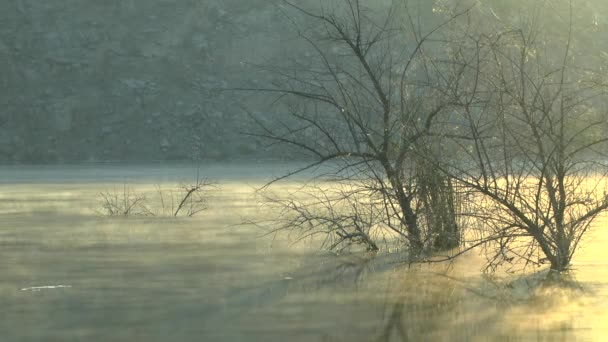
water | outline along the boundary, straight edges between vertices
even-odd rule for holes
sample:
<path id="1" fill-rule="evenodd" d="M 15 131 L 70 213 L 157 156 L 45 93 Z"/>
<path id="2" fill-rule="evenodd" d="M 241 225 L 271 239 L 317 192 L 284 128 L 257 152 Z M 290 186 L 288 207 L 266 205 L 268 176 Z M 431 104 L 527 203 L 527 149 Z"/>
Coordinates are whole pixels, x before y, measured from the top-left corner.
<path id="1" fill-rule="evenodd" d="M 608 235 L 605 221 L 599 221 L 593 238 L 576 257 L 571 287 L 549 286 L 531 289 L 529 275 L 509 283 L 491 281 L 480 274 L 482 259 L 473 252 L 450 265 L 403 265 L 398 254 L 333 256 L 319 251 L 311 244 L 290 245 L 287 237 L 261 237 L 260 229 L 241 223 L 270 216 L 259 207 L 254 189 L 282 169 L 277 165 L 214 165 L 202 167 L 200 172 L 220 185 L 209 193 L 211 208 L 192 218 L 148 217 L 100 217 L 98 192 L 122 188 L 126 181 L 137 191 L 153 194 L 155 184 L 167 188 L 196 174 L 196 168 L 184 165 L 128 166 L 0 167 L 0 341 L 434 341 L 604 341 L 608 336 Z"/>

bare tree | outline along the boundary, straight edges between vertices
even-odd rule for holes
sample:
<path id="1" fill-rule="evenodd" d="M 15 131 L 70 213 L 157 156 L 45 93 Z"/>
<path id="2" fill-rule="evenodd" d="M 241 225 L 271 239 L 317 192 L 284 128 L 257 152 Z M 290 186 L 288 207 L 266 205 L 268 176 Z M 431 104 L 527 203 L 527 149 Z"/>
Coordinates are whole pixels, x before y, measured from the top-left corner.
<path id="1" fill-rule="evenodd" d="M 377 230 L 392 232 L 407 242 L 414 253 L 458 246 L 462 235 L 457 222 L 462 216 L 473 220 L 465 246 L 456 256 L 478 246 L 486 246 L 490 268 L 524 259 L 523 266 L 550 263 L 552 270 L 564 271 L 595 218 L 608 208 L 606 171 L 601 152 L 606 142 L 606 116 L 602 111 L 605 86 L 592 66 L 578 64 L 580 53 L 573 53 L 573 6 L 557 15 L 568 32 L 556 33 L 541 24 L 542 7 L 506 24 L 499 20 L 477 17 L 466 10 L 450 13 L 437 26 L 425 30 L 407 2 L 394 3 L 383 18 L 357 0 L 345 0 L 327 10 L 313 11 L 285 1 L 286 6 L 316 24 L 315 30 L 303 28 L 296 17 L 291 17 L 300 36 L 310 45 L 317 55 L 288 67 L 270 69 L 283 77 L 284 82 L 273 88 L 254 90 L 277 94 L 277 101 L 291 116 L 273 125 L 254 117 L 262 132 L 253 135 L 300 148 L 314 158 L 312 162 L 274 181 L 323 164 L 335 164 L 337 181 L 354 186 L 352 190 L 332 194 L 310 203 L 325 205 L 325 212 L 295 201 L 282 202 L 293 214 L 283 227 L 296 227 L 300 232 L 333 235 L 337 242 L 363 242 L 371 251 L 376 249 Z M 337 203 L 351 210 L 337 216 Z M 363 212 L 361 202 L 373 204 Z M 551 37 L 562 40 L 554 45 Z"/>
<path id="2" fill-rule="evenodd" d="M 598 73 L 588 66 L 578 64 L 573 56 L 572 7 L 569 8 L 570 18 L 564 19 L 563 26 L 567 31 L 562 37 L 563 46 L 549 43 L 537 16 L 533 16 L 527 21 L 520 17 L 521 27 L 504 27 L 471 36 L 453 51 L 453 58 L 466 67 L 461 70 L 468 82 L 466 86 L 448 89 L 454 97 L 461 131 L 473 140 L 454 140 L 461 147 L 457 160 L 444 161 L 442 169 L 467 188 L 473 191 L 469 214 L 477 219 L 477 243 L 486 242 L 492 253 L 488 255 L 492 266 L 522 258 L 527 262 L 523 265 L 549 263 L 554 271 L 567 270 L 581 240 L 589 230 L 594 219 L 608 208 L 606 172 L 602 151 L 608 139 L 605 134 L 607 126 L 606 115 L 599 110 L 606 88 L 599 80 Z"/>
<path id="3" fill-rule="evenodd" d="M 445 134 L 441 121 L 450 104 L 450 99 L 442 89 L 456 87 L 461 75 L 443 73 L 445 61 L 432 57 L 431 51 L 440 49 L 444 45 L 442 30 L 455 18 L 467 12 L 461 12 L 430 28 L 424 28 L 420 17 L 407 1 L 398 1 L 379 11 L 358 0 L 329 1 L 320 10 L 312 10 L 288 1 L 283 1 L 285 16 L 291 20 L 300 37 L 314 53 L 286 67 L 272 67 L 266 69 L 283 79 L 275 88 L 238 89 L 277 94 L 275 103 L 289 116 L 272 123 L 252 115 L 261 130 L 251 135 L 298 148 L 313 159 L 307 165 L 275 180 L 279 180 L 323 164 L 335 166 L 334 180 L 355 187 L 347 192 L 325 196 L 322 202 L 329 211 L 327 216 L 306 209 L 300 204 L 289 200 L 285 206 L 296 211 L 294 227 L 313 224 L 313 231 L 336 235 L 340 241 L 358 239 L 366 242 L 369 249 L 378 249 L 370 232 L 379 225 L 407 243 L 414 254 L 436 248 L 446 249 L 458 246 L 460 237 L 455 209 L 457 199 L 450 181 L 436 172 L 431 158 L 425 159 L 424 153 L 436 153 L 442 148 L 432 140 Z M 376 206 L 371 217 L 355 204 L 363 196 Z M 333 217 L 338 202 L 356 210 L 337 217 Z M 318 229 L 319 225 L 332 228 Z"/>

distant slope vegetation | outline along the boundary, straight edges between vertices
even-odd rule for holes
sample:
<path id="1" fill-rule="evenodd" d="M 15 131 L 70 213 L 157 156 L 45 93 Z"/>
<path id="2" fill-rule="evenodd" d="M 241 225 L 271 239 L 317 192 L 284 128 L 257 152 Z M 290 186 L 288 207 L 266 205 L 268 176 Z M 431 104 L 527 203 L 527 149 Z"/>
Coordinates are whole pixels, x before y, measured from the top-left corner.
<path id="1" fill-rule="evenodd" d="M 223 88 L 241 87 L 254 88 L 273 86 L 273 73 L 256 71 L 251 65 L 279 65 L 294 59 L 307 59 L 312 50 L 297 34 L 281 0 L 182 0 L 178 1 L 158 0 L 71 0 L 43 2 L 22 0 L 0 1 L 0 163 L 24 162 L 135 161 L 211 159 L 300 158 L 285 146 L 268 146 L 266 141 L 241 134 L 257 128 L 244 109 L 260 113 L 265 120 L 275 120 L 267 97 L 259 93 L 241 93 L 218 91 Z M 417 6 L 425 22 L 438 19 L 432 1 L 410 1 L 410 6 Z M 342 0 L 297 0 L 298 6 L 329 6 Z M 377 0 L 366 5 L 386 9 L 391 0 Z"/>
<path id="2" fill-rule="evenodd" d="M 15 0 L 0 2 L 0 151 L 0 162 L 60 162 L 116 160 L 172 160 L 240 158 L 282 155 L 276 150 L 265 148 L 262 143 L 239 133 L 249 129 L 251 124 L 232 93 L 216 91 L 220 88 L 263 84 L 271 81 L 268 77 L 245 70 L 248 63 L 270 63 L 291 49 L 288 25 L 275 4 L 266 0 L 149 1 L 145 0 L 72 0 L 44 2 Z M 253 100 L 245 99 L 249 107 L 257 108 Z"/>

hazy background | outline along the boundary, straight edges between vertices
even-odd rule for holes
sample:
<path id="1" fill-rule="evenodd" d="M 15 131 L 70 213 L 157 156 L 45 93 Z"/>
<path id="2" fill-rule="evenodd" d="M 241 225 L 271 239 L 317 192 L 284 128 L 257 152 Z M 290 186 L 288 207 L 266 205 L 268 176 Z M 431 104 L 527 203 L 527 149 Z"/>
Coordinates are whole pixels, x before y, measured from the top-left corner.
<path id="1" fill-rule="evenodd" d="M 281 11 L 278 0 L 105 0 L 74 0 L 52 1 L 7 0 L 0 3 L 0 163 L 42 163 L 96 161 L 117 161 L 273 159 L 295 158 L 293 153 L 242 134 L 255 128 L 242 106 L 273 119 L 260 95 L 217 91 L 226 88 L 271 86 L 274 80 L 272 74 L 253 71 L 251 64 L 273 65 L 295 59 L 307 59 L 313 51 L 297 37 L 291 24 Z M 576 30 L 574 52 L 592 64 L 604 59 L 607 42 L 602 36 L 607 5 L 602 1 L 575 0 L 573 4 Z M 491 18 L 507 23 L 532 10 L 528 1 L 466 0 L 463 6 L 477 3 L 476 10 L 491 13 Z M 419 10 L 421 23 L 427 24 L 437 19 L 437 9 L 456 0 L 414 2 Z M 545 23 L 556 36 L 568 36 L 562 21 Z M 385 9 L 390 0 L 374 0 L 365 5 Z M 317 0 L 299 0 L 297 4 L 317 6 L 324 3 Z M 555 44 L 561 44 L 560 39 L 549 39 Z"/>
<path id="2" fill-rule="evenodd" d="M 249 64 L 277 64 L 293 58 L 306 58 L 304 43 L 296 39 L 296 34 L 274 0 L 207 0 L 203 1 L 133 0 L 85 0 L 45 1 L 10 0 L 0 2 L 0 141 L 0 163 L 44 163 L 94 161 L 212 160 L 274 158 L 290 158 L 294 156 L 241 133 L 251 131 L 254 126 L 242 106 L 264 113 L 268 108 L 258 95 L 215 91 L 222 88 L 267 86 L 272 84 L 272 75 L 254 72 Z M 298 1 L 298 4 L 319 4 L 315 0 Z M 377 6 L 386 5 L 387 1 L 376 1 Z M 432 16 L 430 0 L 426 12 Z"/>

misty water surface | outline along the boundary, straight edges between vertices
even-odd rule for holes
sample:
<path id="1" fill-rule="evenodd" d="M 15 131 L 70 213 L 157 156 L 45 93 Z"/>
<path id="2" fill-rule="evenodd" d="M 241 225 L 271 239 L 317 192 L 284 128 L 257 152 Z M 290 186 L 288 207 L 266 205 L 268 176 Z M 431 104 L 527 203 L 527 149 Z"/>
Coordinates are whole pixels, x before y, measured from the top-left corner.
<path id="1" fill-rule="evenodd" d="M 272 217 L 260 208 L 254 189 L 285 169 L 283 165 L 203 165 L 200 174 L 213 180 L 219 185 L 209 193 L 210 208 L 193 218 L 149 217 L 100 217 L 98 197 L 99 191 L 122 190 L 126 182 L 136 190 L 153 194 L 157 184 L 168 189 L 195 176 L 197 168 L 185 165 L 127 166 L 0 167 L 0 332 L 2 341 L 486 341 L 603 341 L 608 335 L 608 266 L 606 221 L 599 222 L 594 236 L 574 259 L 573 278 L 568 287 L 549 286 L 531 289 L 532 277 L 497 284 L 480 275 L 483 259 L 474 253 L 450 265 L 409 265 L 401 263 L 399 254 L 379 253 L 376 257 L 360 253 L 336 256 L 317 250 L 312 243 L 291 246 L 287 237 L 263 237 L 260 229 L 242 222 Z"/>

